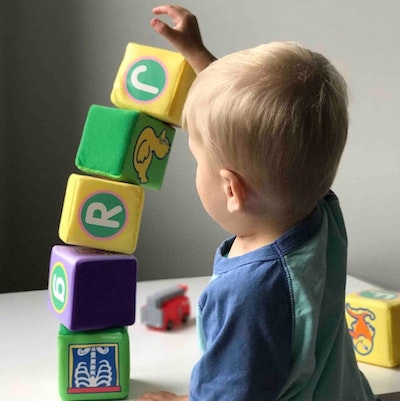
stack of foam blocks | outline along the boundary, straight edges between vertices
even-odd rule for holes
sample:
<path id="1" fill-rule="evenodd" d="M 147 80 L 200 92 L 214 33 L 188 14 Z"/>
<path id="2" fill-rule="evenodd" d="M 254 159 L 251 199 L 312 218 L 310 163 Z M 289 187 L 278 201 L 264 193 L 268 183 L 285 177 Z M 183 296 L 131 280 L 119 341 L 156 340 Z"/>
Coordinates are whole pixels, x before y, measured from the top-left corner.
<path id="1" fill-rule="evenodd" d="M 127 327 L 135 323 L 137 260 L 133 254 L 136 247 L 144 201 L 144 188 L 157 189 L 161 187 L 175 131 L 174 126 L 179 125 L 183 104 L 195 74 L 181 55 L 176 52 L 129 43 L 116 77 L 111 94 L 111 101 L 117 107 L 90 106 L 76 158 L 76 165 L 82 173 L 71 175 L 68 180 L 59 228 L 59 237 L 65 244 L 52 247 L 49 274 L 49 306 L 61 323 L 58 336 L 59 393 L 63 400 L 85 400 L 124 399 L 129 395 L 130 361 L 129 339 Z"/>

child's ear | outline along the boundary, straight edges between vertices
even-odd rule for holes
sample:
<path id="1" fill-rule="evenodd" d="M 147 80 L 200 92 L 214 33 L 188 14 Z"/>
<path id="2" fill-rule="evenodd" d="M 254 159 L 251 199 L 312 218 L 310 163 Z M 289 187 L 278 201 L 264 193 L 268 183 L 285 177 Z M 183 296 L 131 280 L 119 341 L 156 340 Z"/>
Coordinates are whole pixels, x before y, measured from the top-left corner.
<path id="1" fill-rule="evenodd" d="M 227 208 L 229 212 L 233 212 L 241 210 L 243 206 L 244 202 L 246 198 L 246 187 L 241 176 L 236 173 L 230 170 L 226 169 L 220 169 L 219 173 L 223 181 L 223 187 L 227 202 Z"/>

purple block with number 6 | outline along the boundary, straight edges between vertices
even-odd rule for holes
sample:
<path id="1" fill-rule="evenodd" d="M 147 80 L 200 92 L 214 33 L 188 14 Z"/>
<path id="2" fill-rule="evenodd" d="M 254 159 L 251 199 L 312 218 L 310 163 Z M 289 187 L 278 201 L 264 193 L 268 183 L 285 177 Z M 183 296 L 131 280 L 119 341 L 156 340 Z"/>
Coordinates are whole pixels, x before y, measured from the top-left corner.
<path id="1" fill-rule="evenodd" d="M 57 245 L 52 248 L 50 264 L 49 279 L 48 304 L 61 323 L 71 331 L 94 330 L 133 325 L 135 319 L 135 310 L 137 271 L 137 259 L 131 255 L 112 253 L 95 249 L 75 246 Z"/>

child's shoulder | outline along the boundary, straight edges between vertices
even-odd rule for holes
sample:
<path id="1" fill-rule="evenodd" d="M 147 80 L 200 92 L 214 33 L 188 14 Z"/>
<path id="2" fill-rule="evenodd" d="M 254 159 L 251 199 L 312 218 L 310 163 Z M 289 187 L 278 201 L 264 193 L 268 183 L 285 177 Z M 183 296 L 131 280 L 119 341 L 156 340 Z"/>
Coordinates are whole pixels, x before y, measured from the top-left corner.
<path id="1" fill-rule="evenodd" d="M 285 272 L 284 264 L 278 254 L 274 258 L 269 254 L 265 259 L 258 257 L 248 263 L 240 264 L 235 268 L 217 275 L 214 275 L 202 297 L 203 302 L 208 298 L 212 299 L 218 303 L 223 303 L 228 301 L 232 304 L 239 304 L 253 300 L 256 302 L 271 303 L 278 293 L 280 298 L 290 297 L 289 290 L 288 277 Z"/>

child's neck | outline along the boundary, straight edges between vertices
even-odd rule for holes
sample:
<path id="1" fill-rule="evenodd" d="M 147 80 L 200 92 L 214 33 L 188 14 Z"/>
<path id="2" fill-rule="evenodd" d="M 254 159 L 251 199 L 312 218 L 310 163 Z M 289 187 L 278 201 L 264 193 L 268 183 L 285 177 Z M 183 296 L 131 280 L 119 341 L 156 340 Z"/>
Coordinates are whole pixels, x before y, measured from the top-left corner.
<path id="1" fill-rule="evenodd" d="M 286 219 L 280 219 L 277 221 L 270 221 L 267 219 L 259 219 L 250 223 L 249 225 L 249 229 L 240 233 L 237 233 L 228 255 L 229 258 L 243 255 L 267 245 L 269 245 L 276 241 L 279 237 L 307 216 L 294 216 Z"/>
<path id="2" fill-rule="evenodd" d="M 280 235 L 273 235 L 269 236 L 267 235 L 263 236 L 251 235 L 246 235 L 244 236 L 236 236 L 234 242 L 233 242 L 228 256 L 229 258 L 243 255 L 250 252 L 262 247 L 273 243 Z"/>

